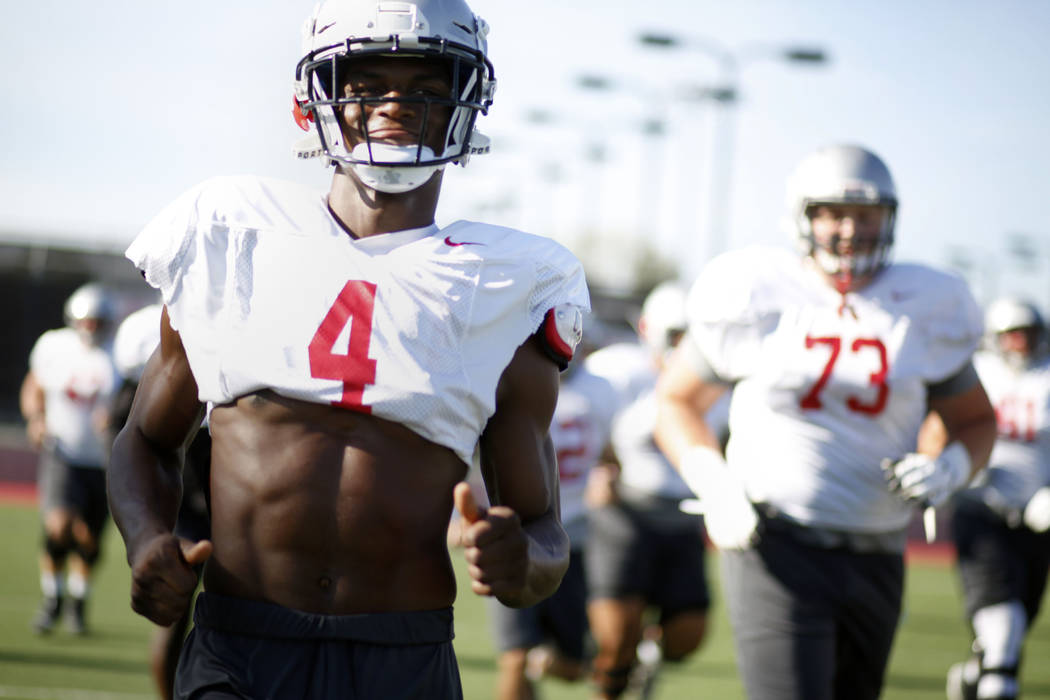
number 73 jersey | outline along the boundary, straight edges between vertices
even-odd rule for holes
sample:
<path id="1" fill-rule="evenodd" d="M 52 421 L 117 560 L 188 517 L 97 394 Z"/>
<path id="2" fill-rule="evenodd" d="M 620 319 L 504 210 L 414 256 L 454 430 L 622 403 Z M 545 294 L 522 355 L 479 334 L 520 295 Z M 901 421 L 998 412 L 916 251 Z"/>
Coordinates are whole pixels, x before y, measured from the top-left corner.
<path id="1" fill-rule="evenodd" d="M 948 379 L 966 366 L 978 344 L 982 330 L 981 312 L 964 282 L 956 276 L 916 264 L 893 264 L 861 290 L 843 296 L 824 282 L 805 259 L 788 250 L 756 247 L 728 253 L 710 262 L 694 285 L 689 298 L 690 334 L 718 376 L 735 384 L 730 410 L 727 460 L 742 477 L 752 501 L 766 502 L 804 524 L 854 531 L 887 532 L 907 526 L 910 509 L 888 491 L 879 465 L 883 458 L 898 459 L 915 450 L 918 430 L 927 412 L 927 386 Z"/>
<path id="2" fill-rule="evenodd" d="M 373 414 L 402 424 L 435 443 L 451 448 L 468 464 L 483 427 L 495 409 L 496 384 L 517 348 L 543 325 L 553 354 L 568 360 L 580 326 L 572 320 L 590 304 L 581 264 L 564 248 L 551 240 L 500 227 L 464 222 L 353 239 L 335 220 L 322 193 L 292 183 L 245 177 L 210 179 L 176 200 L 140 233 L 126 254 L 162 294 L 174 329 L 179 332 L 203 401 L 217 405 L 265 388 L 285 396 Z"/>

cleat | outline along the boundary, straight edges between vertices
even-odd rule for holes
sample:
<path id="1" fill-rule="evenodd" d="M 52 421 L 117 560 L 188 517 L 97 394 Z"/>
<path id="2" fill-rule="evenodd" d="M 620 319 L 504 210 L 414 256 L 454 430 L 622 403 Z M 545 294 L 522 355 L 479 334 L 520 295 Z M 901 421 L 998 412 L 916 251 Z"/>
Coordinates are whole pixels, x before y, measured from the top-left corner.
<path id="1" fill-rule="evenodd" d="M 51 634 L 59 618 L 62 608 L 62 599 L 57 597 L 45 597 L 42 602 L 40 608 L 37 613 L 32 622 L 32 628 L 35 633 L 41 635 Z"/>
<path id="2" fill-rule="evenodd" d="M 73 599 L 72 604 L 68 612 L 66 621 L 67 627 L 71 634 L 78 636 L 83 636 L 87 633 L 87 629 L 85 619 L 85 599 Z"/>

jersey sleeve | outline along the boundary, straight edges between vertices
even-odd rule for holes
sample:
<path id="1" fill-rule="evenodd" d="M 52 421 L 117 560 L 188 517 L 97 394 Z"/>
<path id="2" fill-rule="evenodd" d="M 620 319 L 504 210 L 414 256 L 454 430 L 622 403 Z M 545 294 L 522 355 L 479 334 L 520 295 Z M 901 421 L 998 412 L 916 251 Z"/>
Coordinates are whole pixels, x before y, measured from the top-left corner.
<path id="1" fill-rule="evenodd" d="M 715 258 L 703 269 L 691 288 L 687 300 L 688 334 L 714 373 L 728 384 L 746 375 L 756 362 L 763 337 L 775 327 L 780 314 L 774 296 L 761 281 L 776 278 L 776 253 L 756 248 L 727 252 Z"/>
<path id="2" fill-rule="evenodd" d="M 552 241 L 544 241 L 549 249 L 537 258 L 536 282 L 529 302 L 530 325 L 538 329 L 542 323 L 544 345 L 552 359 L 564 370 L 572 359 L 582 338 L 583 328 L 583 313 L 590 310 L 589 296 L 582 264 L 568 250 Z"/>
<path id="3" fill-rule="evenodd" d="M 924 336 L 924 350 L 923 376 L 928 384 L 938 383 L 957 373 L 969 363 L 978 347 L 983 333 L 983 320 L 981 310 L 964 280 L 956 275 L 931 271 L 931 280 L 922 286 L 929 292 L 924 304 L 926 312 L 920 322 L 920 330 Z"/>
<path id="4" fill-rule="evenodd" d="M 218 180 L 209 180 L 189 190 L 166 207 L 139 233 L 125 253 L 141 272 L 148 283 L 159 291 L 166 307 L 172 328 L 180 333 L 196 379 L 201 397 L 222 396 L 219 351 L 224 331 L 230 324 L 224 322 L 226 291 L 236 285 L 229 282 L 237 267 L 228 263 L 231 258 L 236 262 L 238 239 L 230 235 L 221 206 L 223 188 Z"/>
<path id="5" fill-rule="evenodd" d="M 456 222 L 442 231 L 453 237 L 479 241 L 476 252 L 485 261 L 478 280 L 479 295 L 472 311 L 472 325 L 479 341 L 484 333 L 516 336 L 516 347 L 530 335 L 538 333 L 548 354 L 563 369 L 572 358 L 582 337 L 582 314 L 590 309 L 589 294 L 582 264 L 570 251 L 556 241 L 507 228 L 469 222 Z M 512 326 L 507 325 L 506 314 L 516 308 L 509 318 L 514 319 Z M 487 345 L 493 341 L 486 339 L 482 342 Z"/>

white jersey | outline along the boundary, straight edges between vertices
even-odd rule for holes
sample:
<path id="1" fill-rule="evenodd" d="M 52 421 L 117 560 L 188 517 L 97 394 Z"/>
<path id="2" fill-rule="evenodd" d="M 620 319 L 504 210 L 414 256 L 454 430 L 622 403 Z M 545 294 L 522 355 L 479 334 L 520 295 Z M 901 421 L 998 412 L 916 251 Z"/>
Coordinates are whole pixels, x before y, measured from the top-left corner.
<path id="1" fill-rule="evenodd" d="M 971 491 L 979 493 L 990 489 L 995 494 L 989 496 L 997 506 L 1012 510 L 1022 509 L 1037 489 L 1050 484 L 1050 357 L 1046 357 L 1026 368 L 1015 368 L 996 353 L 982 352 L 975 355 L 975 366 L 997 414 L 998 436 L 986 470 L 980 473 Z"/>
<path id="2" fill-rule="evenodd" d="M 656 419 L 656 401 L 654 393 L 658 372 L 650 350 L 639 343 L 618 343 L 592 353 L 585 362 L 585 367 L 596 375 L 604 377 L 616 388 L 618 397 L 616 415 L 613 422 L 612 444 L 621 468 L 619 482 L 627 488 L 640 494 L 676 499 L 691 498 L 692 494 L 673 466 L 655 444 L 653 436 Z"/>
<path id="3" fill-rule="evenodd" d="M 612 420 L 617 400 L 614 388 L 604 379 L 589 372 L 585 366 L 571 368 L 561 381 L 558 399 L 550 430 L 550 434 L 557 456 L 560 486 L 561 519 L 575 545 L 582 534 L 577 526 L 583 523 L 586 513 L 584 494 L 590 469 L 598 464 L 609 442 Z"/>
<path id="4" fill-rule="evenodd" d="M 864 288 L 842 297 L 793 251 L 756 247 L 723 254 L 707 266 L 691 290 L 689 300 L 690 334 L 716 373 L 735 385 L 730 410 L 727 461 L 742 478 L 751 501 L 768 503 L 800 523 L 857 532 L 882 533 L 906 528 L 913 508 L 888 491 L 879 463 L 885 458 L 896 460 L 916 449 L 917 433 L 927 411 L 927 385 L 948 379 L 967 365 L 981 337 L 981 312 L 962 279 L 918 264 L 893 264 Z"/>
<path id="5" fill-rule="evenodd" d="M 152 304 L 129 314 L 120 324 L 114 337 L 113 346 L 114 360 L 121 376 L 131 381 L 138 382 L 141 378 L 145 365 L 160 341 L 160 321 L 163 309 L 162 304 Z"/>
<path id="6" fill-rule="evenodd" d="M 118 385 L 118 377 L 108 348 L 87 345 L 72 327 L 46 331 L 36 342 L 29 357 L 30 370 L 45 393 L 45 420 L 47 435 L 54 440 L 59 454 L 77 465 L 104 468 L 107 459 L 108 451 L 106 426 L 102 423 L 108 416 L 113 395 Z"/>
<path id="7" fill-rule="evenodd" d="M 126 254 L 162 294 L 173 328 L 179 332 L 203 401 L 220 404 L 264 388 L 292 398 L 369 413 L 403 424 L 430 441 L 451 448 L 468 464 L 480 434 L 494 410 L 496 383 L 515 352 L 555 306 L 590 307 L 582 267 L 574 256 L 554 241 L 505 228 L 461 221 L 439 230 L 437 226 L 354 239 L 335 220 L 322 193 L 292 183 L 246 177 L 212 179 L 182 195 L 142 231 Z"/>

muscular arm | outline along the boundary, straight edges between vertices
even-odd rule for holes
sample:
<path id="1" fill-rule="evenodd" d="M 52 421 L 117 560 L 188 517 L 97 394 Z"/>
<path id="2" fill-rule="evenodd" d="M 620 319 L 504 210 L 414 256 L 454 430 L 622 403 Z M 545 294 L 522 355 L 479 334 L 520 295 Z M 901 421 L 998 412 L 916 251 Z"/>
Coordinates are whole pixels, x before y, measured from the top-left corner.
<path id="1" fill-rule="evenodd" d="M 721 447 L 718 437 L 707 424 L 704 416 L 728 388 L 725 384 L 706 381 L 698 375 L 681 350 L 676 350 L 668 359 L 662 371 L 656 387 L 657 407 L 657 418 L 654 436 L 657 445 L 674 465 L 679 466 L 683 455 L 692 447 L 705 446 L 721 453 Z"/>
<path id="2" fill-rule="evenodd" d="M 492 507 L 487 511 L 488 523 L 473 523 L 470 534 L 479 551 L 467 551 L 468 562 L 483 571 L 487 564 L 489 571 L 479 580 L 475 577 L 474 592 L 493 595 L 506 605 L 519 608 L 531 605 L 551 595 L 559 585 L 569 562 L 569 541 L 560 523 L 557 463 L 549 432 L 558 392 L 558 369 L 540 347 L 538 338 L 534 336 L 520 347 L 501 377 L 497 390 L 496 409 L 481 437 L 482 470 Z M 501 546 L 485 552 L 486 535 L 494 540 L 500 534 Z"/>
<path id="3" fill-rule="evenodd" d="M 970 454 L 971 464 L 970 481 L 977 472 L 985 467 L 992 451 L 997 433 L 995 412 L 982 385 L 978 383 L 965 391 L 949 396 L 931 398 L 929 402 L 930 413 L 920 433 L 920 452 L 937 454 L 944 446 L 956 441 L 962 443 Z"/>
<path id="4" fill-rule="evenodd" d="M 126 424 L 115 440 L 107 473 L 107 487 L 111 512 L 125 542 L 128 561 L 132 568 L 132 607 L 159 624 L 168 624 L 182 613 L 177 608 L 184 592 L 187 601 L 197 580 L 172 534 L 181 497 L 181 473 L 184 450 L 200 424 L 204 408 L 197 398 L 197 389 L 179 336 L 171 327 L 165 310 L 161 322 L 161 342 L 145 369 Z"/>

